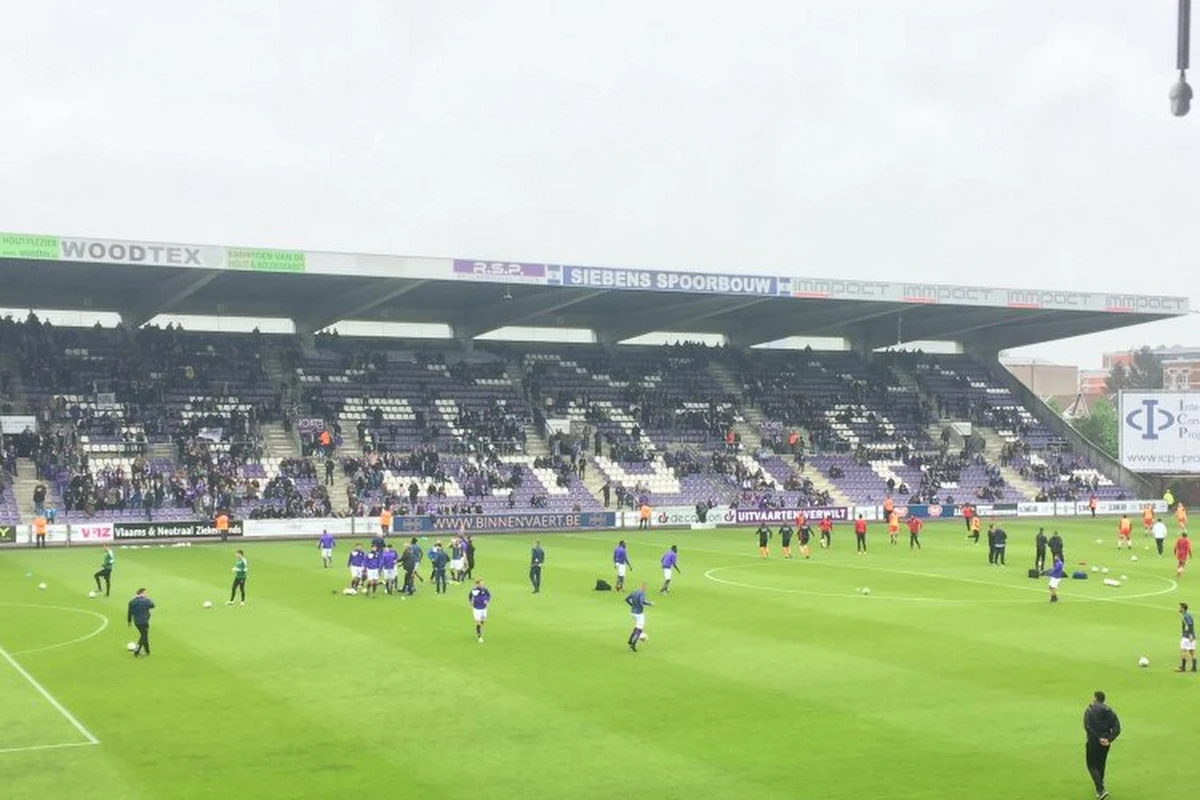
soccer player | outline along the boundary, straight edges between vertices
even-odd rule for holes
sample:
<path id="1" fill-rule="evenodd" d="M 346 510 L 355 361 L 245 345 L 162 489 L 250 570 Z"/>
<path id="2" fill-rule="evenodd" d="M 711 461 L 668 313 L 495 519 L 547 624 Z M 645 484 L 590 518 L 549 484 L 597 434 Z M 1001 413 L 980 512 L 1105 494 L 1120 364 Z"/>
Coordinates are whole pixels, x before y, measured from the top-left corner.
<path id="1" fill-rule="evenodd" d="M 899 517 L 893 510 L 888 517 L 888 531 L 890 544 L 896 546 L 899 528 Z"/>
<path id="2" fill-rule="evenodd" d="M 321 555 L 323 567 L 327 569 L 331 567 L 332 563 L 332 556 L 335 545 L 334 537 L 325 529 L 320 538 L 318 545 Z"/>
<path id="3" fill-rule="evenodd" d="M 469 579 L 473 578 L 473 572 L 475 565 L 476 550 L 474 541 L 472 535 L 467 535 L 465 539 L 464 551 L 465 563 L 465 579 Z"/>
<path id="4" fill-rule="evenodd" d="M 401 567 L 404 573 L 404 581 L 402 591 L 402 599 L 414 594 L 415 590 L 415 584 L 414 579 L 416 567 L 416 561 L 415 552 L 411 544 L 404 548 L 400 555 L 400 561 Z"/>
<path id="5" fill-rule="evenodd" d="M 973 507 L 970 503 L 964 503 L 962 507 L 961 511 L 969 537 L 974 532 L 976 544 L 978 541 L 978 526 L 975 522 L 978 518 Z"/>
<path id="6" fill-rule="evenodd" d="M 646 583 L 642 582 L 640 587 L 636 589 L 625 598 L 625 602 L 629 605 L 633 619 L 634 625 L 627 644 L 633 652 L 637 652 L 637 645 L 644 635 L 645 625 L 645 608 L 654 605 L 646 597 Z"/>
<path id="7" fill-rule="evenodd" d="M 1054 531 L 1048 540 L 1048 544 L 1052 558 L 1065 561 L 1063 541 L 1058 532 Z"/>
<path id="8" fill-rule="evenodd" d="M 769 542 L 771 535 L 770 528 L 763 522 L 756 531 L 758 537 L 760 557 L 764 559 L 768 557 L 769 551 Z"/>
<path id="9" fill-rule="evenodd" d="M 385 542 L 383 535 L 376 535 L 371 540 L 368 552 L 372 551 L 382 552 Z"/>
<path id="10" fill-rule="evenodd" d="M 969 520 L 968 527 L 968 534 L 967 538 L 971 539 L 976 546 L 979 542 L 981 529 L 981 522 L 979 517 L 972 515 Z"/>
<path id="11" fill-rule="evenodd" d="M 1123 546 L 1129 549 L 1133 547 L 1131 539 L 1132 523 L 1126 514 L 1121 517 L 1118 524 L 1118 532 L 1117 549 L 1120 550 Z"/>
<path id="12" fill-rule="evenodd" d="M 1054 603 L 1058 602 L 1058 595 L 1057 591 L 1061 581 L 1065 576 L 1064 562 L 1059 554 L 1054 554 L 1054 559 L 1052 567 L 1048 575 L 1049 580 L 1048 583 L 1050 595 L 1050 602 Z"/>
<path id="13" fill-rule="evenodd" d="M 475 626 L 475 632 L 479 643 L 483 643 L 483 627 L 487 618 L 487 611 L 491 598 L 490 593 L 481 580 L 475 580 L 475 586 L 469 591 L 469 601 L 473 609 L 473 615 Z"/>
<path id="14" fill-rule="evenodd" d="M 367 593 L 371 595 L 377 594 L 380 577 L 380 571 L 382 560 L 382 555 L 381 550 L 373 547 L 366 554 L 365 560 Z"/>
<path id="15" fill-rule="evenodd" d="M 1189 607 L 1186 602 L 1182 602 L 1178 605 L 1181 616 L 1181 662 L 1177 672 L 1186 672 L 1187 660 L 1191 660 L 1191 672 L 1197 672 L 1196 644 L 1196 636 L 1193 618 L 1189 611 Z"/>
<path id="16" fill-rule="evenodd" d="M 988 563 L 995 565 L 997 559 L 996 534 L 995 523 L 989 524 L 987 533 L 988 549 Z"/>
<path id="17" fill-rule="evenodd" d="M 1086 763 L 1089 774 L 1093 780 L 1098 800 L 1104 800 L 1110 796 L 1105 787 L 1106 762 L 1112 742 L 1121 734 L 1121 725 L 1115 712 L 1105 704 L 1106 697 L 1104 691 L 1095 691 L 1094 702 L 1084 711 L 1083 720 L 1086 736 Z"/>
<path id="18" fill-rule="evenodd" d="M 616 580 L 615 591 L 622 591 L 627 570 L 631 570 L 632 566 L 628 556 L 626 542 L 622 539 L 618 544 L 613 553 L 613 561 L 616 574 Z"/>
<path id="19" fill-rule="evenodd" d="M 1143 510 L 1143 519 L 1144 529 L 1147 534 L 1151 533 L 1155 519 L 1153 507 L 1151 504 L 1147 504 Z"/>
<path id="20" fill-rule="evenodd" d="M 781 549 L 783 554 L 786 559 L 792 559 L 791 543 L 794 533 L 789 523 L 785 521 L 781 525 L 779 529 L 779 534 L 781 538 Z"/>
<path id="21" fill-rule="evenodd" d="M 1045 568 L 1046 553 L 1048 540 L 1044 533 L 1044 528 L 1040 528 L 1035 538 L 1035 569 L 1039 574 L 1043 572 Z"/>
<path id="22" fill-rule="evenodd" d="M 910 550 L 915 549 L 920 551 L 921 547 L 919 538 L 920 532 L 923 528 L 923 524 L 922 520 L 914 515 L 910 514 L 907 520 L 907 525 L 910 535 Z"/>
<path id="23" fill-rule="evenodd" d="M 129 602 L 127 612 L 127 625 L 135 625 L 139 633 L 139 639 L 132 653 L 135 658 L 144 651 L 146 655 L 150 655 L 149 631 L 151 610 L 155 607 L 154 603 L 146 594 L 146 588 L 139 588 L 134 597 Z"/>
<path id="24" fill-rule="evenodd" d="M 381 511 L 379 519 L 380 527 L 380 538 L 391 532 L 393 517 L 393 513 L 389 507 L 385 506 Z"/>
<path id="25" fill-rule="evenodd" d="M 533 593 L 539 593 L 540 591 L 542 566 L 544 562 L 545 554 L 539 540 L 535 542 L 531 552 L 531 559 L 529 576 L 531 584 L 533 588 Z"/>
<path id="26" fill-rule="evenodd" d="M 233 606 L 235 597 L 240 590 L 240 606 L 245 606 L 246 594 L 246 582 L 248 570 L 248 562 L 244 555 L 243 551 L 239 549 L 236 553 L 235 563 L 232 569 L 234 577 L 231 589 L 231 595 L 230 599 L 225 605 Z"/>
<path id="27" fill-rule="evenodd" d="M 349 568 L 351 581 L 350 588 L 357 590 L 362 581 L 365 576 L 365 563 L 366 555 L 360 544 L 355 544 L 349 555 L 347 564 Z"/>
<path id="28" fill-rule="evenodd" d="M 381 555 L 380 560 L 385 591 L 386 594 L 392 594 L 398 590 L 398 579 L 397 564 L 399 560 L 399 555 L 395 550 L 393 546 L 389 543 L 385 547 Z"/>
<path id="29" fill-rule="evenodd" d="M 457 535 L 451 541 L 450 545 L 451 559 L 450 565 L 451 571 L 451 580 L 457 583 L 462 582 L 464 578 L 465 564 L 465 541 Z"/>
<path id="30" fill-rule="evenodd" d="M 1167 528 L 1161 519 L 1157 519 L 1152 526 L 1152 533 L 1155 543 L 1158 555 L 1161 557 L 1164 551 L 1164 544 L 1167 533 Z"/>
<path id="31" fill-rule="evenodd" d="M 677 564 L 677 545 L 672 545 L 669 550 L 665 552 L 661 559 L 661 565 L 663 570 L 664 584 L 660 591 L 663 594 L 668 593 L 672 577 L 673 571 L 682 573 Z"/>
<path id="32" fill-rule="evenodd" d="M 436 541 L 429 555 L 432 568 L 432 577 L 435 588 L 435 593 L 446 593 L 447 589 L 446 569 L 449 557 L 439 541 Z"/>
<path id="33" fill-rule="evenodd" d="M 1191 557 L 1192 553 L 1190 541 L 1186 531 L 1181 533 L 1174 546 L 1174 551 L 1177 561 L 1177 577 L 1182 576 L 1188 561 Z"/>
<path id="34" fill-rule="evenodd" d="M 833 525 L 832 519 L 829 515 L 825 515 L 819 525 L 821 544 L 821 548 L 831 548 L 831 536 Z"/>
<path id="35" fill-rule="evenodd" d="M 407 550 L 411 552 L 413 577 L 422 582 L 424 580 L 421 576 L 419 570 L 420 565 L 424 557 L 424 553 L 420 545 L 418 538 L 414 536 L 410 540 Z"/>
<path id="36" fill-rule="evenodd" d="M 809 542 L 811 538 L 812 530 L 806 519 L 804 524 L 800 526 L 798 533 L 799 550 L 802 556 L 806 559 L 810 558 Z"/>
<path id="37" fill-rule="evenodd" d="M 1006 565 L 1006 555 L 1007 533 L 1002 527 L 996 527 L 993 533 L 994 538 L 995 558 L 995 565 L 1003 566 Z"/>
<path id="38" fill-rule="evenodd" d="M 867 523 L 862 514 L 859 514 L 855 522 L 856 552 L 857 555 L 865 555 L 867 551 Z"/>
<path id="39" fill-rule="evenodd" d="M 101 589 L 101 580 L 103 577 L 105 597 L 110 596 L 111 584 L 111 576 L 115 558 L 109 545 L 103 545 L 103 551 L 104 553 L 101 568 L 94 574 L 94 578 L 98 593 Z"/>
<path id="40" fill-rule="evenodd" d="M 1186 532 L 1188 518 L 1187 517 L 1187 511 L 1182 501 L 1177 503 L 1175 515 L 1180 531 Z"/>

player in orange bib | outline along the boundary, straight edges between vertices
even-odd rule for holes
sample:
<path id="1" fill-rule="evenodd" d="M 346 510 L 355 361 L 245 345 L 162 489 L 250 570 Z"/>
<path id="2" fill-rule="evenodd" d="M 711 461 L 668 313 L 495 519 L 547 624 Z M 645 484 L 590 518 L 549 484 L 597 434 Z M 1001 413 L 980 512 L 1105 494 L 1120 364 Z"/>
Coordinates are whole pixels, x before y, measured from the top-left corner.
<path id="1" fill-rule="evenodd" d="M 1119 551 L 1123 546 L 1132 549 L 1131 534 L 1132 528 L 1132 524 L 1127 515 L 1122 515 L 1118 525 L 1118 538 L 1117 547 Z"/>
<path id="2" fill-rule="evenodd" d="M 1174 552 L 1177 559 L 1177 576 L 1182 576 L 1188 561 L 1191 557 L 1192 553 L 1190 541 L 1186 532 L 1182 532 L 1174 545 Z"/>
<path id="3" fill-rule="evenodd" d="M 1183 532 L 1187 530 L 1187 512 L 1186 508 L 1182 502 L 1179 502 L 1176 507 L 1175 515 L 1180 531 Z"/>
<path id="4" fill-rule="evenodd" d="M 1154 516 L 1153 505 L 1147 504 L 1143 510 L 1143 521 L 1145 532 L 1148 533 L 1152 532 L 1154 521 Z"/>
<path id="5" fill-rule="evenodd" d="M 888 521 L 888 532 L 891 545 L 896 545 L 898 533 L 900 523 L 897 515 L 894 510 L 889 514 Z"/>

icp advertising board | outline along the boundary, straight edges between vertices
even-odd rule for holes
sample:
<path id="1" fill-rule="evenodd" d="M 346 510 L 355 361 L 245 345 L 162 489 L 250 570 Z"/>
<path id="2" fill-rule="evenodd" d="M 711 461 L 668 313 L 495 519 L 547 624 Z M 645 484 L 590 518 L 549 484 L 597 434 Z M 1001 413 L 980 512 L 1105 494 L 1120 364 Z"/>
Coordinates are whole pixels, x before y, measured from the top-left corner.
<path id="1" fill-rule="evenodd" d="M 1119 409 L 1120 453 L 1122 464 L 1132 471 L 1142 473 L 1200 473 L 1200 392 L 1158 392 L 1146 393 L 1124 392 L 1120 394 Z"/>

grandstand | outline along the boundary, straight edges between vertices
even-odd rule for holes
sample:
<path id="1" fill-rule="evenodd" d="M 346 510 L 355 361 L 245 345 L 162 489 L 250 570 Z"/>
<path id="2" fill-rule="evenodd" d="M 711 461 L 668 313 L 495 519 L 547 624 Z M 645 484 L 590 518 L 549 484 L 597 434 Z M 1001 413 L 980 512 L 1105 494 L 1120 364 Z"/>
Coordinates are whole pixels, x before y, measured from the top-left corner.
<path id="1" fill-rule="evenodd" d="M 909 503 L 1137 497 L 1136 478 L 1111 462 L 1093 461 L 1047 424 L 1047 408 L 1023 406 L 997 356 L 1005 348 L 1175 316 L 1188 310 L 1180 298 L 805 279 L 794 276 L 711 275 L 441 259 L 423 259 L 0 235 L 0 273 L 9 306 L 116 312 L 119 326 L 55 327 L 33 317 L 0 322 L 0 372 L 5 424 L 5 479 L 0 482 L 0 524 L 27 521 L 40 510 L 65 523 L 98 520 L 206 520 L 223 509 L 240 518 L 373 515 L 386 505 L 400 515 L 455 515 L 538 509 L 587 512 L 622 506 L 871 504 L 890 495 Z M 158 312 L 291 320 L 294 334 L 218 333 L 149 324 Z M 359 338 L 329 332 L 348 321 L 443 323 L 443 339 Z M 591 344 L 495 342 L 479 337 L 510 325 L 586 329 Z M 728 346 L 638 346 L 624 342 L 653 330 L 720 334 Z M 834 337 L 846 343 L 843 350 L 754 348 L 790 336 Z M 935 356 L 902 345 L 921 340 L 954 341 L 961 353 Z M 33 496 L 40 484 L 47 496 L 35 509 Z"/>

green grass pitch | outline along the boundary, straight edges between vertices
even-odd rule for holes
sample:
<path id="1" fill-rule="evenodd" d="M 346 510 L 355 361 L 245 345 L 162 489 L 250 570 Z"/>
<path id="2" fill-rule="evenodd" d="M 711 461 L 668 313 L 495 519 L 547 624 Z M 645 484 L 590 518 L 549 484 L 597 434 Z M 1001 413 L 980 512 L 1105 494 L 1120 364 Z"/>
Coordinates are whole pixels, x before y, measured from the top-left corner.
<path id="1" fill-rule="evenodd" d="M 615 532 L 541 535 L 547 556 L 542 594 L 530 594 L 526 568 L 534 534 L 478 537 L 478 571 L 495 594 L 483 645 L 476 643 L 464 585 L 436 597 L 427 582 L 414 599 L 344 597 L 349 540 L 339 540 L 335 569 L 321 570 L 315 542 L 212 544 L 187 548 L 118 549 L 113 598 L 88 599 L 99 550 L 0 551 L 0 782 L 4 798 L 330 798 L 364 796 L 491 798 L 1064 798 L 1092 796 L 1083 763 L 1082 712 L 1094 688 L 1106 689 L 1126 728 L 1110 759 L 1109 787 L 1117 799 L 1173 797 L 1194 781 L 1191 765 L 1200 730 L 1198 677 L 1177 674 L 1178 607 L 1200 574 L 1176 582 L 1172 558 L 1158 558 L 1138 530 L 1134 561 L 1115 550 L 1115 520 L 1060 522 L 1070 566 L 1083 560 L 1129 577 L 1119 589 L 1091 580 L 1064 582 L 1061 604 L 1050 606 L 1044 581 L 1027 579 L 1037 521 L 1010 521 L 1009 566 L 988 567 L 985 548 L 964 542 L 961 523 L 930 523 L 921 553 L 889 544 L 880 524 L 872 525 L 869 556 L 856 557 L 847 525 L 836 528 L 833 549 L 804 560 L 760 559 L 752 530 L 627 532 L 636 581 L 650 584 L 649 640 L 636 655 L 627 650 L 630 617 L 620 595 L 593 591 L 597 577 L 610 579 Z M 135 660 L 126 652 L 125 601 L 143 584 L 155 601 L 152 658 Z M 234 546 L 245 547 L 251 566 L 247 608 L 226 608 Z M 663 598 L 658 556 L 671 543 L 679 544 L 681 573 Z"/>

